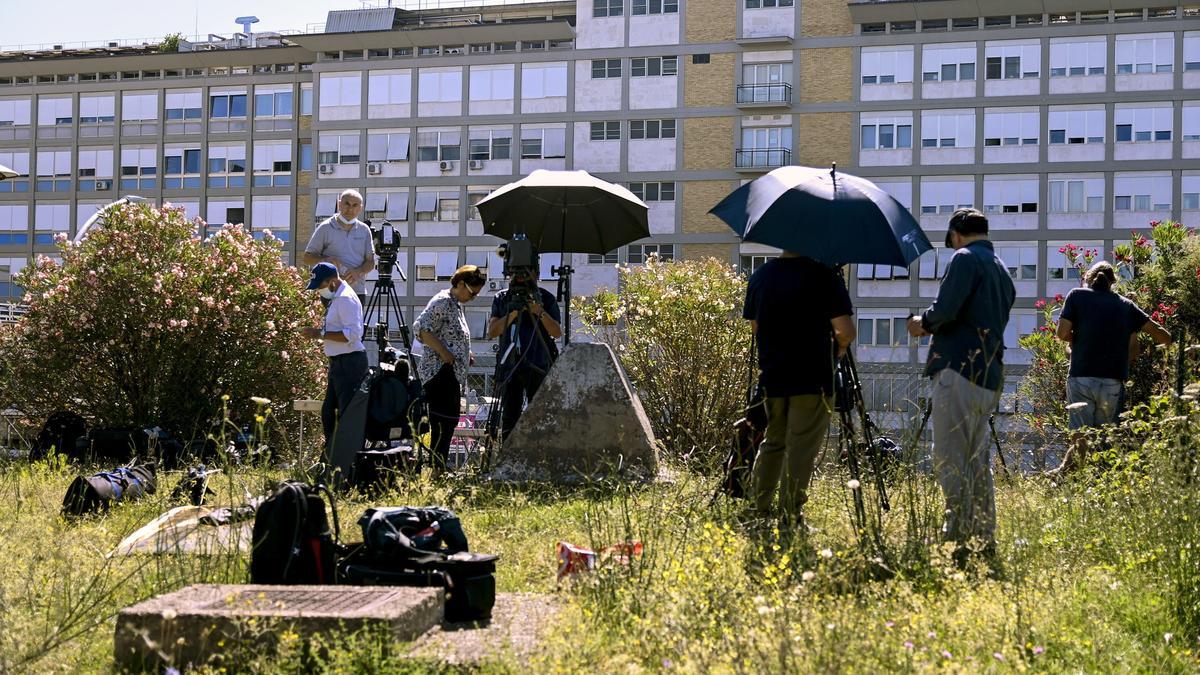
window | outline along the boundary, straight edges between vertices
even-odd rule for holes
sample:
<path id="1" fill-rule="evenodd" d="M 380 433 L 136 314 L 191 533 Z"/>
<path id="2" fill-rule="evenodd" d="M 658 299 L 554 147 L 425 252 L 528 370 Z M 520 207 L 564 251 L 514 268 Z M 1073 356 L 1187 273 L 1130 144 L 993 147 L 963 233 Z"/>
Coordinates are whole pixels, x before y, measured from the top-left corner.
<path id="1" fill-rule="evenodd" d="M 906 346 L 909 342 L 909 335 L 907 331 L 907 316 L 888 316 L 886 317 L 858 317 L 858 333 L 857 342 L 863 346 L 885 347 Z"/>
<path id="2" fill-rule="evenodd" d="M 259 141 L 254 143 L 253 162 L 253 183 L 254 187 L 279 186 L 288 186 L 292 184 L 292 163 L 291 142 L 284 140 L 279 141 Z"/>
<path id="3" fill-rule="evenodd" d="M 921 183 L 921 214 L 950 216 L 956 209 L 973 207 L 975 203 L 975 183 L 973 179 L 949 179 L 943 180 L 928 178 L 922 178 Z"/>
<path id="4" fill-rule="evenodd" d="M 351 75 L 321 74 L 319 82 L 319 104 L 322 109 L 341 107 L 352 107 L 357 108 L 361 103 L 361 95 L 362 77 L 358 73 Z"/>
<path id="5" fill-rule="evenodd" d="M 1049 131 L 1048 136 L 1050 145 L 1067 144 L 1104 143 L 1105 135 L 1106 114 L 1104 108 L 1094 109 L 1057 109 L 1051 106 L 1048 118 Z"/>
<path id="6" fill-rule="evenodd" d="M 893 267 L 889 265 L 878 265 L 858 264 L 856 267 L 856 275 L 859 280 L 900 280 L 907 279 L 909 275 L 907 268 L 897 267 Z"/>
<path id="7" fill-rule="evenodd" d="M 913 48 L 900 49 L 873 47 L 863 47 L 861 54 L 861 81 L 862 85 L 877 84 L 911 83 L 913 71 Z"/>
<path id="8" fill-rule="evenodd" d="M 1182 127 L 1183 141 L 1200 141 L 1200 104 L 1189 102 L 1185 102 L 1182 112 Z"/>
<path id="9" fill-rule="evenodd" d="M 37 177 L 36 190 L 41 191 L 51 191 L 66 192 L 72 190 L 71 171 L 71 150 L 60 150 L 56 151 L 37 151 Z"/>
<path id="10" fill-rule="evenodd" d="M 985 76 L 987 80 L 1006 79 L 1037 78 L 1039 74 L 1040 64 L 1040 46 L 1036 44 L 1015 44 L 1007 42 L 990 42 L 986 44 L 985 55 Z"/>
<path id="11" fill-rule="evenodd" d="M 471 101 L 477 101 L 512 100 L 514 96 L 514 66 L 510 64 L 499 66 L 472 66 L 470 70 L 469 95 Z"/>
<path id="12" fill-rule="evenodd" d="M 745 8 L 748 9 L 766 8 L 783 7 L 789 7 L 793 6 L 793 0 L 745 0 Z"/>
<path id="13" fill-rule="evenodd" d="M 867 150 L 882 149 L 900 149 L 912 147 L 912 127 L 911 118 L 904 119 L 892 117 L 873 117 L 863 114 L 863 120 L 860 130 L 861 149 Z"/>
<path id="14" fill-rule="evenodd" d="M 471 129 L 469 133 L 469 160 L 507 160 L 511 158 L 512 133 L 510 129 Z"/>
<path id="15" fill-rule="evenodd" d="M 1106 70 L 1106 41 L 1102 39 L 1050 39 L 1050 77 L 1070 77 L 1104 75 Z"/>
<path id="16" fill-rule="evenodd" d="M 1174 37 L 1170 34 L 1150 34 L 1148 35 L 1116 35 L 1115 62 L 1117 75 L 1130 74 L 1173 73 L 1174 55 Z"/>
<path id="17" fill-rule="evenodd" d="M 934 280 L 943 278 L 947 270 L 954 251 L 941 247 L 936 249 L 936 254 L 932 253 L 923 254 L 919 259 L 918 266 L 918 275 L 920 280 Z"/>
<path id="18" fill-rule="evenodd" d="M 373 218 L 382 218 L 393 221 L 403 221 L 408 219 L 408 191 L 383 191 L 376 188 L 367 193 L 365 197 L 364 211 Z"/>
<path id="19" fill-rule="evenodd" d="M 458 268 L 458 251 L 439 251 L 419 250 L 415 252 L 416 273 L 417 281 L 448 281 Z"/>
<path id="20" fill-rule="evenodd" d="M 11 178 L 0 182 L 0 193 L 23 193 L 29 191 L 30 184 L 28 176 L 30 172 L 30 151 L 24 150 L 0 149 L 0 165 L 6 166 L 19 174 L 18 177 Z"/>
<path id="21" fill-rule="evenodd" d="M 627 252 L 627 262 L 630 264 L 644 264 L 650 256 L 657 256 L 660 261 L 674 261 L 674 245 L 668 244 L 635 244 L 628 246 Z"/>
<path id="22" fill-rule="evenodd" d="M 157 162 L 157 154 L 155 146 L 122 146 L 121 150 L 120 185 L 121 189 L 130 191 L 145 190 L 153 190 L 156 186 Z"/>
<path id="23" fill-rule="evenodd" d="M 1049 192 L 1049 213 L 1101 213 L 1104 209 L 1104 181 L 1102 177 L 1057 178 L 1051 177 L 1048 182 Z"/>
<path id="24" fill-rule="evenodd" d="M 939 112 L 924 111 L 922 115 L 922 147 L 931 148 L 974 147 L 975 128 L 974 112 L 937 111 Z"/>
<path id="25" fill-rule="evenodd" d="M 565 158 L 565 128 L 558 127 L 546 128 L 521 126 L 521 159 L 546 159 Z"/>
<path id="26" fill-rule="evenodd" d="M 313 111 L 313 88 L 312 83 L 301 84 L 300 97 L 300 115 L 305 116 L 311 116 Z"/>
<path id="27" fill-rule="evenodd" d="M 631 9 L 631 14 L 635 16 L 640 15 L 646 15 L 678 13 L 678 0 L 632 0 Z"/>
<path id="28" fill-rule="evenodd" d="M 298 155 L 299 169 L 301 171 L 313 171 L 312 152 L 312 142 L 301 142 Z"/>
<path id="29" fill-rule="evenodd" d="M 598 264 L 613 265 L 618 264 L 619 255 L 617 251 L 613 251 L 605 254 L 588 254 L 587 263 L 594 265 Z"/>
<path id="30" fill-rule="evenodd" d="M 744 65 L 742 71 L 742 82 L 737 89 L 738 103 L 775 102 L 786 102 L 791 100 L 792 63 L 757 63 Z"/>
<path id="31" fill-rule="evenodd" d="M 1184 68 L 1185 72 L 1195 72 L 1200 71 L 1200 32 L 1189 32 L 1184 34 L 1183 50 Z"/>
<path id="32" fill-rule="evenodd" d="M 594 121 L 590 123 L 590 140 L 595 141 L 616 140 L 620 140 L 621 136 L 620 121 Z"/>
<path id="33" fill-rule="evenodd" d="M 631 77 L 674 76 L 678 74 L 678 57 L 674 56 L 664 57 L 637 57 L 631 59 Z"/>
<path id="34" fill-rule="evenodd" d="M 246 100 L 246 93 L 219 93 L 209 95 L 209 119 L 234 118 L 243 118 L 247 117 Z"/>
<path id="35" fill-rule="evenodd" d="M 290 87 L 285 89 L 265 89 L 260 87 L 255 90 L 255 118 L 272 117 L 291 117 L 293 113 L 293 93 Z"/>
<path id="36" fill-rule="evenodd" d="M 28 128 L 31 123 L 31 101 L 27 98 L 16 98 L 14 99 L 0 99 L 0 140 L 21 140 L 30 138 Z"/>
<path id="37" fill-rule="evenodd" d="M 664 120 L 630 120 L 630 140 L 649 139 L 668 139 L 676 137 L 676 120 L 672 119 Z"/>
<path id="38" fill-rule="evenodd" d="M 521 95 L 523 100 L 558 97 L 565 97 L 567 93 L 567 67 L 565 62 L 552 63 L 526 64 L 522 65 L 522 86 Z"/>
<path id="39" fill-rule="evenodd" d="M 65 203 L 48 203 L 38 202 L 35 207 L 34 228 L 34 245 L 53 245 L 55 233 L 65 233 L 69 231 L 69 225 L 70 205 Z"/>
<path id="40" fill-rule="evenodd" d="M 358 132 L 346 133 L 334 133 L 324 132 L 319 135 L 318 146 L 318 164 L 357 164 L 360 158 L 360 137 Z"/>
<path id="41" fill-rule="evenodd" d="M 610 59 L 594 59 L 591 63 L 591 77 L 594 79 L 617 78 L 622 77 L 621 60 L 618 58 Z"/>
<path id="42" fill-rule="evenodd" d="M 1080 269 L 1069 264 L 1062 250 L 1066 243 L 1050 242 L 1046 245 L 1047 251 L 1047 280 L 1080 280 Z M 1098 255 L 1098 259 L 1102 259 L 1104 254 L 1103 247 L 1100 242 L 1071 242 L 1081 248 L 1088 249 L 1095 249 Z"/>
<path id="43" fill-rule="evenodd" d="M 398 162 L 407 161 L 409 157 L 410 134 L 406 131 L 402 132 L 383 132 L 368 131 L 368 162 Z"/>
<path id="44" fill-rule="evenodd" d="M 190 91 L 186 90 L 167 90 L 165 97 L 165 118 L 168 122 L 184 120 L 200 120 L 202 116 L 201 95 L 199 90 Z M 198 124 L 195 131 L 199 131 Z M 168 129 L 172 128 L 168 124 Z"/>
<path id="45" fill-rule="evenodd" d="M 1114 114 L 1115 120 L 1115 142 L 1168 142 L 1172 140 L 1172 120 L 1173 110 L 1169 103 L 1166 107 L 1134 107 L 1124 104 L 1117 104 Z"/>
<path id="46" fill-rule="evenodd" d="M 1116 174 L 1114 178 L 1114 210 L 1123 211 L 1169 213 L 1172 207 L 1172 194 L 1171 177 L 1169 173 L 1145 173 Z"/>
<path id="47" fill-rule="evenodd" d="M 112 185 L 114 152 L 111 147 L 91 148 L 80 147 L 78 153 L 77 163 L 78 191 L 112 190 Z"/>
<path id="48" fill-rule="evenodd" d="M 1185 174 L 1182 179 L 1182 203 L 1181 208 L 1185 211 L 1193 211 L 1200 210 L 1200 175 L 1191 175 Z"/>
<path id="49" fill-rule="evenodd" d="M 1038 212 L 1039 190 L 1039 180 L 1031 178 L 1004 178 L 984 177 L 984 213 L 989 215 L 1025 213 L 1034 213 Z"/>
<path id="50" fill-rule="evenodd" d="M 80 98 L 80 124 L 89 124 L 112 123 L 115 119 L 115 96 L 109 94 L 99 95 L 90 95 L 82 94 Z"/>
<path id="51" fill-rule="evenodd" d="M 622 16 L 623 11 L 623 0 L 593 0 L 593 16 L 597 18 Z"/>
<path id="52" fill-rule="evenodd" d="M 209 144 L 208 149 L 208 188 L 246 187 L 246 146 L 242 142 L 234 144 Z"/>
<path id="53" fill-rule="evenodd" d="M 985 147 L 1028 145 L 1038 145 L 1040 133 L 1039 126 L 1039 115 L 1036 110 L 1031 111 L 996 109 L 985 110 Z"/>
<path id="54" fill-rule="evenodd" d="M 169 145 L 164 148 L 163 184 L 164 188 L 169 189 L 199 188 L 202 184 L 199 176 L 201 169 L 201 155 L 199 147 L 190 147 L 179 145 Z"/>
<path id="55" fill-rule="evenodd" d="M 770 260 L 777 258 L 777 255 L 757 254 L 748 255 L 743 253 L 740 258 L 741 268 L 742 273 L 748 276 L 754 273 L 763 265 Z"/>
<path id="56" fill-rule="evenodd" d="M 632 193 L 644 202 L 671 201 L 675 201 L 675 193 L 676 187 L 674 182 L 634 182 L 629 184 L 629 188 Z"/>
<path id="57" fill-rule="evenodd" d="M 42 96 L 38 101 L 38 126 L 70 125 L 74 122 L 72 110 L 73 106 L 71 97 L 59 98 L 50 98 Z"/>
<path id="58" fill-rule="evenodd" d="M 419 131 L 417 135 L 417 161 L 455 161 L 461 159 L 461 133 L 456 130 L 453 131 Z"/>
<path id="59" fill-rule="evenodd" d="M 0 204 L 0 245 L 22 245 L 27 244 L 29 239 L 28 228 L 28 208 L 24 203 L 19 204 Z M 9 280 L 2 275 L 8 271 L 5 267 L 0 266 L 0 279 L 4 280 L 0 285 L 0 289 Z M 0 295 L 5 295 L 4 290 L 0 291 Z"/>
<path id="60" fill-rule="evenodd" d="M 257 239 L 262 239 L 268 230 L 274 238 L 285 242 L 290 240 L 291 208 L 291 199 L 286 196 L 253 196 L 252 201 L 251 233 Z"/>
<path id="61" fill-rule="evenodd" d="M 368 78 L 368 117 L 384 117 L 389 110 L 386 106 L 406 105 L 411 102 L 411 70 L 397 70 L 393 71 L 369 71 Z"/>

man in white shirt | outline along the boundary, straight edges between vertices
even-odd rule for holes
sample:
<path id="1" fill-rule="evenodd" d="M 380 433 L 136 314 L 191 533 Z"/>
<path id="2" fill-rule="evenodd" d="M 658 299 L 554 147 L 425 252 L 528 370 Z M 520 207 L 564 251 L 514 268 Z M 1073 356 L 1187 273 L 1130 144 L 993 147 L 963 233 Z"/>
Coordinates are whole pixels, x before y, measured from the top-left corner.
<path id="1" fill-rule="evenodd" d="M 347 189 L 339 196 L 336 215 L 325 220 L 315 229 L 305 249 L 303 258 L 305 265 L 311 266 L 321 262 L 327 262 L 335 265 L 342 281 L 350 285 L 362 301 L 365 297 L 365 278 L 372 270 L 376 263 L 372 232 L 369 226 L 358 219 L 363 209 L 363 198 L 357 190 Z"/>
<path id="2" fill-rule="evenodd" d="M 317 290 L 328 303 L 324 326 L 303 328 L 302 333 L 307 337 L 323 340 L 325 353 L 329 358 L 328 381 L 322 409 L 322 420 L 327 457 L 332 451 L 334 432 L 339 415 L 347 408 L 357 389 L 368 373 L 368 362 L 365 347 L 362 341 L 364 328 L 363 310 L 361 302 L 351 286 L 340 278 L 336 265 L 322 261 L 311 268 L 312 277 L 307 286 L 307 290 Z"/>

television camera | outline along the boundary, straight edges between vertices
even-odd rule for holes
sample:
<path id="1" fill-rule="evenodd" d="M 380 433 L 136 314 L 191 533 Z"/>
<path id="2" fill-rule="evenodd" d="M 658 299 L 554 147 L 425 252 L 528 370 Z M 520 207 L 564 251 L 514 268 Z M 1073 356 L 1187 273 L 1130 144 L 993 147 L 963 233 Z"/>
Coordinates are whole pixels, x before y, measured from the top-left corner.
<path id="1" fill-rule="evenodd" d="M 522 234 L 516 234 L 513 239 L 499 245 L 496 252 L 503 262 L 503 276 L 511 280 L 506 298 L 505 313 L 522 310 L 528 307 L 538 294 L 537 280 L 540 273 L 540 258 L 536 247 Z"/>

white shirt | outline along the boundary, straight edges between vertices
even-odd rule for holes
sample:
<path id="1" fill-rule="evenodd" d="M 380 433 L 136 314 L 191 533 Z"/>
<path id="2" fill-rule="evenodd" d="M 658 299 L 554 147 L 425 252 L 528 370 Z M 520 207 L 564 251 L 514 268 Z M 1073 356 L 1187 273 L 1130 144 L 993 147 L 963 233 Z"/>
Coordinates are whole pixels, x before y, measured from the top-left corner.
<path id="1" fill-rule="evenodd" d="M 326 312 L 324 332 L 340 332 L 347 338 L 346 342 L 324 339 L 324 351 L 327 356 L 332 357 L 366 350 L 362 341 L 364 330 L 364 320 L 362 304 L 353 289 L 346 282 L 341 282 L 334 297 L 330 302 Z"/>

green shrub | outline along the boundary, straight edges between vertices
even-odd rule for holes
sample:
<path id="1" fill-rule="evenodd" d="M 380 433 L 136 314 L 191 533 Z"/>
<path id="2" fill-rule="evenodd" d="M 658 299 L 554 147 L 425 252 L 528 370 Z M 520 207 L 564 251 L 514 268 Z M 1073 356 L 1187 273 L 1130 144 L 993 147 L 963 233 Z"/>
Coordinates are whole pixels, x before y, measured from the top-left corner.
<path id="1" fill-rule="evenodd" d="M 732 424 L 740 415 L 745 402 L 749 365 L 750 327 L 740 314 L 745 292 L 745 278 L 732 266 L 712 258 L 696 261 L 664 262 L 652 257 L 645 265 L 620 267 L 620 279 L 617 290 L 602 290 L 583 301 L 580 315 L 587 329 L 617 352 L 648 414 L 657 437 L 674 456 L 695 458 L 701 466 L 714 467 L 731 436 Z"/>
<path id="2" fill-rule="evenodd" d="M 18 322 L 0 329 L 0 345 L 5 401 L 37 421 L 62 408 L 77 411 L 99 426 L 157 426 L 186 435 L 223 416 L 223 395 L 229 395 L 229 413 L 235 420 L 252 420 L 256 410 L 250 396 L 286 401 L 316 393 L 321 383 L 321 354 L 314 342 L 299 336 L 299 327 L 319 324 L 319 307 L 313 295 L 304 291 L 301 275 L 281 261 L 281 242 L 269 236 L 259 242 L 239 226 L 226 226 L 203 242 L 196 235 L 196 224 L 187 220 L 181 210 L 129 204 L 116 210 L 78 245 L 59 238 L 62 264 L 43 257 L 16 279 L 26 290 L 27 313 Z"/>

